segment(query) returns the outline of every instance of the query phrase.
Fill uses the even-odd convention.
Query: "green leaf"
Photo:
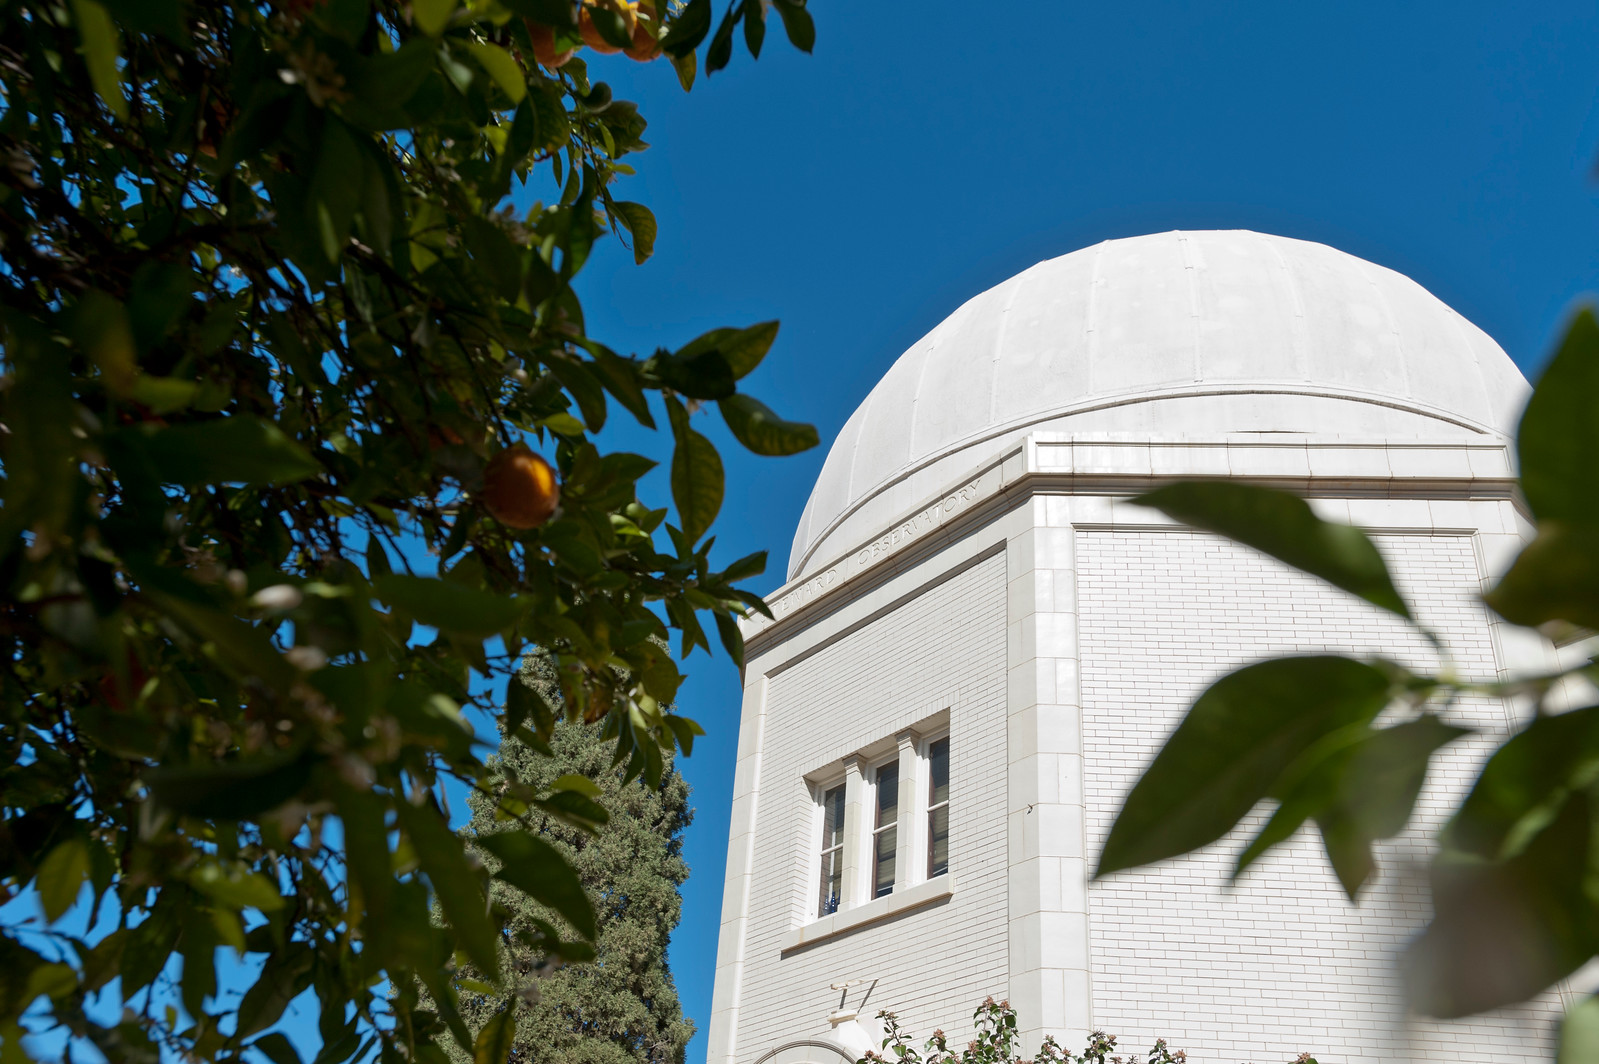
[[[1441,723],[1436,716],[1426,715],[1414,721],[1375,731],[1363,722],[1327,735],[1289,766],[1273,789],[1281,804],[1238,860],[1233,875],[1235,879],[1268,848],[1290,837],[1307,819],[1318,822],[1329,859],[1351,901],[1373,870],[1372,842],[1398,835],[1408,821],[1424,780],[1431,753],[1469,731]]]
[[[195,278],[187,262],[153,260],[142,265],[135,273],[127,299],[129,324],[138,351],[149,352],[167,338],[191,306]]]
[[[180,930],[175,891],[169,890],[162,892],[147,918],[131,930],[123,951],[121,967],[121,991],[129,997],[153,982],[163,969],[176,943]]]
[[[431,804],[419,807],[406,802],[397,802],[396,807],[401,823],[415,850],[449,924],[459,936],[464,949],[482,971],[496,981],[499,977],[498,934],[487,913],[487,901],[465,852],[461,839],[450,830],[442,815]]]
[[[293,1045],[285,1035],[274,1032],[258,1038],[250,1047],[259,1051],[273,1064],[303,1064]]]
[[[315,763],[313,756],[306,754],[288,754],[270,758],[244,759],[186,766],[165,767],[148,770],[143,777],[156,803],[178,814],[212,820],[247,820],[278,806],[299,794],[308,782]]]
[[[729,8],[711,41],[707,50],[705,68],[707,76],[727,66],[731,58],[733,33],[744,12],[743,5],[734,5]]]
[[[596,800],[601,797],[602,792],[596,783],[588,777],[576,772],[563,774],[548,785],[552,791],[574,791]]]
[[[748,395],[740,393],[719,401],[719,407],[731,432],[752,453],[767,456],[784,456],[802,452],[817,446],[819,441],[817,430],[810,424],[781,419],[760,401]]]
[[[657,233],[657,223],[653,212],[643,204],[625,201],[617,201],[612,204],[612,209],[620,220],[625,224],[633,238],[633,250],[636,264],[641,264],[652,256]]]
[[[1471,790],[1439,837],[1443,847],[1491,861],[1512,856],[1554,819],[1573,791],[1587,789],[1599,780],[1599,705],[1536,718],[1502,745],[1483,766]]]
[[[758,58],[764,38],[765,28],[765,13],[762,0],[743,0],[745,41],[752,58]]]
[[[604,807],[576,791],[553,791],[549,797],[534,800],[532,804],[564,823],[583,831],[592,833],[609,821],[609,813]]]
[[[68,911],[76,901],[90,873],[90,856],[87,841],[81,836],[73,834],[53,848],[39,867],[35,884],[47,923],[53,923]]]
[[[244,995],[238,1007],[235,1038],[246,1038],[278,1022],[290,1002],[310,985],[314,952],[302,943],[295,942],[269,956],[256,981]],[[258,1041],[255,1047],[264,1049]]]
[[[175,43],[183,44],[188,41],[182,0],[109,0],[105,5],[117,21],[132,32],[159,33]]]
[[[509,682],[507,688],[507,719],[512,730],[531,719],[535,735],[546,740],[551,736],[556,722],[557,714],[533,685],[517,676]]]
[[[508,831],[476,837],[474,841],[500,860],[502,865],[495,877],[521,890],[533,899],[558,913],[586,940],[592,941],[596,934],[595,916],[589,899],[578,876],[555,846],[537,835],[519,831]]]
[[[359,896],[363,925],[376,927],[392,926],[394,907],[390,849],[383,800],[371,791],[345,787],[338,790],[335,797],[338,812],[343,822],[347,866]],[[391,944],[381,939],[375,941],[368,939],[368,947],[387,952]]]
[[[1487,862],[1443,850],[1434,861],[1432,872],[1433,921],[1410,946],[1404,964],[1412,1008],[1424,1015],[1450,1019],[1525,1001],[1585,964],[1599,949],[1599,912],[1583,886],[1590,869],[1593,820],[1590,795],[1582,793],[1569,796],[1554,818],[1518,855],[1501,862]]]
[[[424,37],[413,37],[395,52],[372,54],[359,68],[348,88],[362,102],[371,107],[384,109],[401,107],[409,101],[435,67],[438,45]]]
[[[473,1048],[473,1064],[506,1064],[514,1046],[516,1030],[516,1004],[518,999],[513,996],[503,1010],[486,1024],[479,1033]]]
[[[78,421],[70,359],[60,357],[59,349],[37,324],[17,314],[0,317],[5,327],[0,339],[12,368],[12,383],[6,394],[5,417],[8,429],[3,480],[4,506],[0,508],[0,553],[12,550],[24,528],[54,532],[66,522],[80,499],[76,486],[83,483],[75,474],[77,440],[72,433]]]
[[[361,135],[353,131],[341,120],[330,116],[323,124],[310,190],[310,208],[313,213],[322,251],[329,263],[338,263],[348,241],[354,217],[360,206],[366,162],[357,139]]]
[[[641,425],[653,429],[655,425],[643,389],[641,378],[644,364],[634,359],[621,357],[598,343],[589,340],[583,345],[593,357],[591,367],[607,391],[616,398]]]
[[[665,22],[660,40],[663,49],[669,56],[684,57],[694,52],[710,30],[713,12],[710,0],[691,0],[673,17]]]
[[[576,30],[577,24],[574,6],[566,0],[506,0],[505,6],[514,12],[541,24],[557,28],[568,28]]]
[[[774,0],[774,5],[782,19],[787,36],[793,46],[806,53],[813,52],[815,41],[815,28],[813,19],[805,7],[804,0]]]
[[[668,61],[672,64],[680,85],[685,92],[691,91],[696,77],[697,69],[697,56],[692,50],[683,55],[668,55]]]
[[[116,299],[100,291],[91,290],[82,294],[70,311],[69,330],[75,344],[87,354],[98,370],[107,390],[118,396],[126,396],[134,386],[138,373],[133,329],[126,307]]]
[[[671,469],[671,488],[683,533],[690,543],[696,543],[710,527],[721,507],[724,490],[724,474],[721,460],[713,444],[689,426],[689,415],[678,400],[669,396],[666,402],[676,444]]]
[[[455,0],[413,0],[412,7],[413,16],[417,28],[429,36],[436,37],[440,35],[449,23],[456,9]]]
[[[189,630],[213,658],[244,678],[255,678],[276,689],[286,689],[297,679],[297,673],[272,643],[265,629],[244,622],[218,609],[199,604],[153,582],[142,589],[145,596],[159,605],[170,618]],[[151,569],[138,567],[130,563],[129,568],[143,581],[152,575]]]
[[[1393,584],[1380,552],[1364,532],[1352,526],[1320,520],[1302,498],[1280,491],[1232,481],[1191,481],[1173,484],[1131,499],[1135,504],[1152,507],[1181,522],[1222,535],[1267,554],[1409,620],[1412,614]]]
[[[774,320],[743,328],[720,328],[712,330],[694,339],[676,352],[677,359],[687,361],[712,352],[720,355],[727,365],[735,380],[741,380],[754,370],[765,357],[778,335],[780,323]],[[720,398],[720,396],[701,396],[705,398]]]
[[[562,436],[574,439],[583,436],[586,430],[583,422],[570,414],[563,411],[538,420],[538,425]]]
[[[192,1016],[202,1015],[204,1001],[216,994],[216,950],[220,943],[210,916],[202,906],[193,906],[182,912],[183,926],[178,949],[183,962],[179,996],[184,1009]]]
[[[596,4],[589,6],[588,13],[596,31],[605,42],[617,48],[626,48],[632,44],[631,31],[625,18],[617,11],[602,5]]]
[[[512,105],[519,105],[527,95],[526,74],[510,53],[496,45],[477,41],[470,41],[466,43],[473,56],[510,100]]]
[[[1559,1047],[1557,1055],[1557,1064],[1599,1064],[1599,996],[1589,996],[1568,1009],[1562,1022]]]
[[[130,395],[132,399],[159,415],[170,414],[189,407],[200,396],[201,388],[199,382],[141,375],[134,380]]]
[[[665,720],[685,755],[692,755],[693,742],[696,737],[706,735],[704,730],[695,720],[677,715],[668,715]]]
[[[1539,523],[1537,537],[1525,547],[1497,585],[1483,596],[1486,602],[1503,617],[1519,625],[1536,626],[1559,619],[1583,627],[1599,627],[1599,525],[1575,525],[1553,520]]]
[[[468,215],[461,219],[463,232],[472,255],[496,287],[501,298],[508,302],[516,302],[522,287],[522,253],[499,225],[473,215]]]
[[[736,393],[735,378],[728,363],[719,350],[705,350],[686,357],[680,354],[658,353],[648,364],[664,386],[688,398],[704,400],[715,400],[728,397]]]
[[[728,615],[716,612],[715,621],[721,643],[736,667],[742,669],[744,665],[744,641],[736,621]]]
[[[759,575],[765,572],[769,555],[765,550],[754,552],[739,559],[727,566],[719,575],[721,580],[727,583],[732,583]]]
[[[30,971],[21,998],[26,1002],[31,1002],[40,995],[45,995],[53,999],[64,997],[79,987],[77,976],[71,966],[57,961],[38,965]]]
[[[608,411],[604,387],[592,364],[583,361],[575,357],[567,357],[552,353],[545,358],[545,365],[577,403],[582,416],[583,425],[589,432],[599,432],[607,420]]]
[[[248,415],[236,414],[210,421],[167,427],[146,423],[108,435],[114,464],[135,463],[152,473],[158,482],[194,486],[210,483],[240,483],[260,486],[291,483],[321,474],[322,466],[274,424]]]
[[[1104,845],[1095,877],[1187,853],[1221,838],[1272,789],[1288,767],[1322,737],[1348,725],[1371,720],[1390,700],[1389,675],[1370,664],[1332,655],[1273,659],[1249,665],[1221,678],[1201,695],[1127,796]]]
[[[121,84],[118,66],[119,54],[119,37],[116,27],[105,7],[95,0],[72,0],[73,15],[82,40],[85,60],[93,87],[110,111],[120,120],[125,122],[128,118],[128,103]]]
[[[391,573],[372,580],[379,598],[389,606],[402,610],[420,623],[446,631],[465,635],[487,637],[512,626],[523,616],[524,606],[518,599],[467,586],[453,581]]]
[[[1541,375],[1520,421],[1517,440],[1521,490],[1538,521],[1560,521],[1578,524],[1599,524],[1599,324],[1591,309],[1584,309],[1574,318],[1560,346]]]
[[[367,574],[369,579],[374,579],[392,574],[393,570],[386,551],[377,535],[369,535],[365,556],[367,567]]]
[[[283,907],[284,901],[276,886],[264,876],[238,864],[226,864],[217,860],[208,860],[198,866],[189,876],[191,885],[215,901],[236,910],[255,908],[265,912],[277,911]]]

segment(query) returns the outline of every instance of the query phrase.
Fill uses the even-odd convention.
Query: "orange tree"
[[[1310,822],[1320,831],[1331,865],[1351,900],[1376,869],[1372,843],[1398,834],[1409,820],[1434,752],[1467,732],[1445,720],[1451,701],[1467,693],[1516,699],[1532,706],[1526,721],[1494,751],[1439,836],[1431,870],[1433,918],[1403,959],[1412,1007],[1428,1016],[1457,1017],[1519,1002],[1546,989],[1599,955],[1599,704],[1570,708],[1568,696],[1591,702],[1599,660],[1573,651],[1570,666],[1503,682],[1471,682],[1448,669],[1417,672],[1388,659],[1325,655],[1264,660],[1222,677],[1201,695],[1127,796],[1102,849],[1097,876],[1158,861],[1215,843],[1261,802],[1271,802],[1270,817],[1237,857],[1234,876]],[[1599,624],[1599,323],[1587,309],[1577,316],[1529,399],[1516,439],[1522,499],[1537,533],[1483,600],[1506,621],[1590,648]],[[1202,480],[1175,484],[1134,499],[1187,524],[1231,537],[1395,614],[1439,646],[1398,592],[1378,548],[1359,528],[1321,520],[1299,497],[1243,483]],[[1599,1063],[1599,995],[1577,1003],[1565,1016],[1560,1064]]]
[[[604,65],[665,56],[683,86],[729,62],[738,25],[752,55],[763,43],[766,7],[737,0],[715,26],[709,0],[678,7],[541,0],[26,0],[0,9],[0,444],[5,499],[1,511],[0,878],[12,903],[0,929],[0,1053],[17,1060],[22,1029],[59,1028],[113,1060],[234,1059],[250,1048],[290,1064],[296,1051],[273,1027],[292,997],[315,989],[325,1064],[361,1057],[442,1062],[441,1038],[467,1039],[448,973],[462,957],[510,996],[516,977],[498,970],[504,916],[486,888],[492,876],[551,908],[577,933],[521,927],[525,945],[555,961],[592,956],[593,914],[572,869],[537,835],[503,833],[487,863],[468,856],[440,801],[446,779],[484,787],[484,752],[469,721],[477,710],[541,750],[555,713],[523,684],[499,707],[486,694],[532,643],[555,655],[564,712],[603,730],[628,774],[659,778],[664,752],[689,749],[698,726],[668,710],[681,676],[661,637],[676,628],[682,653],[710,647],[709,626],[738,661],[737,613],[766,607],[737,583],[763,570],[763,554],[713,566],[707,534],[722,501],[722,463],[693,416],[714,404],[736,440],[761,455],[814,447],[816,434],[737,390],[773,344],[776,323],[716,330],[675,351],[619,355],[588,334],[572,281],[608,231],[648,258],[657,233],[651,211],[616,194],[627,156],[644,148],[645,119],[601,80]],[[669,431],[676,525],[636,490],[652,459],[600,449],[593,436],[616,414]],[[555,816],[595,831],[606,817],[582,790],[505,780],[491,794],[507,818]],[[815,32],[802,0],[774,0],[789,40],[808,51]],[[248,977],[219,989],[216,958],[225,947],[242,956]],[[478,1037],[477,1060],[503,1058],[504,1023]],[[506,198],[524,183],[547,189],[546,200],[521,213]]]

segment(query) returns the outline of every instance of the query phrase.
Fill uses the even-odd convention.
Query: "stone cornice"
[[[766,597],[775,619],[753,614],[740,623],[751,657],[821,612],[820,603],[835,601],[914,549],[981,526],[995,514],[1036,493],[1129,497],[1175,479],[1226,477],[1286,490],[1310,497],[1479,500],[1512,500],[1522,509],[1509,448],[1502,441],[1321,441],[1295,437],[1267,441],[1236,437],[1175,442],[1122,439],[1085,439],[1035,432],[1010,451],[980,467],[841,556],[776,589]]]

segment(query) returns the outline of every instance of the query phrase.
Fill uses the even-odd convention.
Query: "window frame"
[[[898,884],[899,858],[903,833],[901,829],[905,821],[904,797],[905,787],[900,759],[896,751],[895,756],[880,761],[871,768],[870,793],[872,814],[872,826],[866,834],[865,842],[867,875],[865,881],[864,902],[891,895]],[[888,824],[882,823],[883,810],[881,776],[886,769],[892,769],[896,792],[894,806],[894,821]],[[893,850],[889,857],[891,873],[886,890],[880,886],[879,877],[882,856],[879,848],[882,835],[893,832]]]
[[[947,856],[945,872],[932,875],[931,788],[931,748],[941,741],[951,741],[951,710],[943,709],[803,774],[804,794],[809,800],[808,814],[799,820],[805,827],[798,866],[805,871],[804,886],[794,896],[794,913],[800,926],[831,919],[863,906],[874,905],[934,880],[942,880],[951,871]],[[842,788],[842,836],[824,849],[828,824],[827,795]],[[885,770],[893,773],[897,790],[892,823],[881,823],[881,782]],[[879,840],[892,831],[892,877],[879,892]],[[832,868],[837,904],[829,910],[823,894],[822,868]]]
[[[819,919],[850,907],[852,902],[845,895],[844,869],[847,862],[847,852],[851,842],[849,829],[847,777],[840,775],[812,784],[813,814],[812,830],[808,834],[811,873],[809,879],[816,892],[810,902],[810,920]],[[822,876],[829,854],[836,855],[838,887],[832,908],[826,911],[821,892]],[[841,805],[840,819],[834,844],[830,847],[825,846],[828,823],[828,795],[839,791]]]
[[[922,881],[930,880],[949,873],[951,861],[949,810],[952,804],[953,785],[950,779],[954,747],[948,728],[923,738],[918,748],[918,757],[924,781],[918,788],[920,800],[918,812],[922,825],[922,845],[925,852],[925,861],[919,862]],[[944,801],[933,803],[933,767],[932,748],[940,742],[948,744],[946,756],[946,787]],[[945,810],[945,846],[944,869],[933,872],[934,840],[932,817],[938,806]]]

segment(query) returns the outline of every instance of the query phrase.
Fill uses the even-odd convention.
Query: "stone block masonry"
[[[1467,700],[1448,715],[1480,733],[1453,746],[1438,760],[1412,823],[1402,837],[1379,846],[1380,874],[1352,906],[1329,869],[1318,834],[1307,828],[1228,887],[1234,857],[1265,819],[1257,813],[1226,840],[1196,855],[1097,882],[1089,888],[1093,1021],[1134,1051],[1163,1036],[1198,1063],[1288,1059],[1305,1050],[1325,1061],[1378,1063],[1400,1060],[1548,1061],[1561,1008],[1557,995],[1465,1023],[1439,1023],[1406,1015],[1393,964],[1397,953],[1427,918],[1426,842],[1461,797],[1480,761],[1511,725],[1498,700]],[[1425,644],[1395,619],[1250,550],[1213,537],[1177,530],[1081,531],[1076,534],[1088,852],[1096,855],[1123,796],[1192,700],[1211,680],[1230,668],[1268,656],[1336,650],[1387,655],[1416,666],[1436,664]],[[1474,596],[1483,581],[1470,535],[1403,535],[1376,537],[1400,584],[1423,620],[1444,637],[1462,673],[1483,679],[1498,675],[1486,614]]]
[[[1007,993],[1005,786],[1005,556],[997,553],[769,678],[751,895],[761,901],[751,914],[745,950],[746,970],[734,1051],[735,1060],[749,1062],[783,1039],[828,1033],[827,1017],[840,998],[829,984],[859,978],[878,981],[862,1017],[893,1008],[909,1028],[926,1036],[936,1027],[964,1031],[978,1001]],[[960,887],[950,899],[810,946],[782,952],[784,936],[813,918],[817,891],[809,862],[814,806],[806,776],[946,708],[951,730],[951,871]]]

